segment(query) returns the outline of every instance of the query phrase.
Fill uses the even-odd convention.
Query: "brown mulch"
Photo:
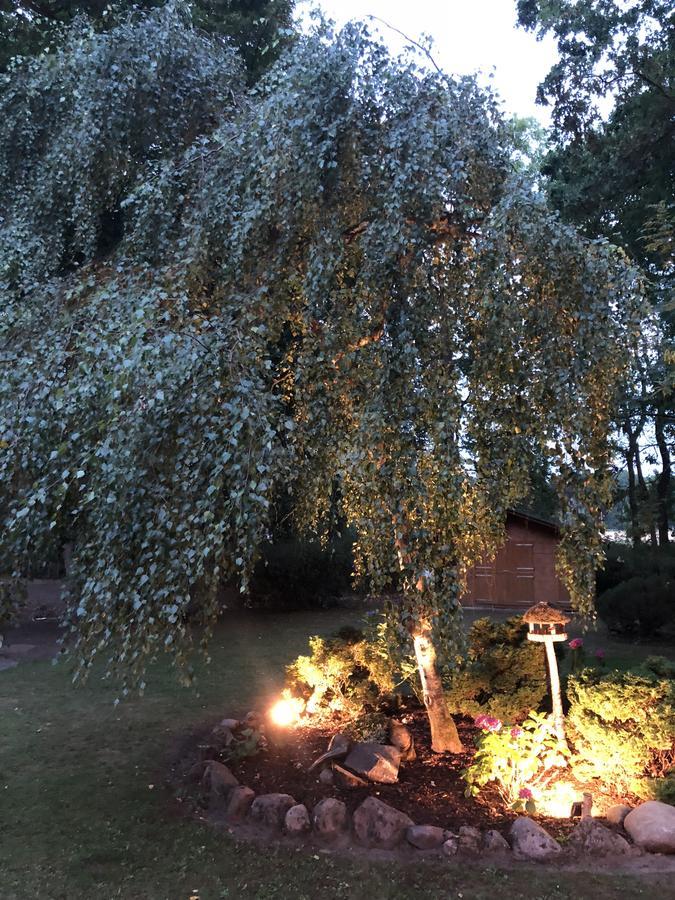
[[[486,785],[477,797],[465,797],[466,783],[462,777],[463,770],[470,764],[475,752],[475,739],[481,733],[470,719],[456,719],[464,750],[461,754],[436,754],[431,751],[428,719],[423,709],[412,705],[399,714],[414,736],[418,759],[401,767],[398,782],[392,785],[372,784],[365,788],[348,789],[318,781],[321,766],[308,774],[310,764],[325,751],[331,736],[341,729],[339,721],[295,728],[268,730],[268,747],[253,756],[233,764],[218,754],[214,754],[227,764],[241,783],[254,789],[257,794],[280,792],[289,794],[310,809],[323,798],[333,797],[343,800],[351,813],[367,796],[375,796],[408,815],[415,823],[436,825],[453,830],[463,825],[497,829],[504,832],[518,814],[507,809],[494,785]],[[574,827],[574,821],[535,815],[536,819],[554,836],[562,837]],[[205,736],[202,731],[202,740],[195,734],[185,747],[181,771],[186,772],[190,762],[199,759]]]

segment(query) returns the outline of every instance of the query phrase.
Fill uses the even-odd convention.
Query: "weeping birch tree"
[[[298,42],[251,92],[245,88],[235,59],[167,10],[86,40],[79,37],[49,61],[36,61],[4,82],[0,96],[2,184],[0,360],[0,508],[4,519],[1,550],[18,574],[26,554],[74,541],[70,617],[78,676],[99,659],[128,686],[142,684],[147,663],[164,649],[184,664],[194,622],[209,629],[218,613],[217,586],[236,578],[243,591],[278,502],[290,503],[299,528],[319,534],[337,487],[345,518],[355,529],[357,570],[378,591],[402,585],[401,621],[417,663],[436,752],[461,748],[444,700],[436,653],[458,639],[461,582],[468,567],[504,542],[506,509],[528,494],[532,455],[547,455],[565,515],[558,564],[577,610],[590,611],[603,505],[610,499],[608,431],[640,290],[635,274],[610,244],[585,239],[560,222],[512,162],[512,147],[493,100],[472,81],[423,70],[413,57],[394,58],[358,24],[334,34],[326,26]],[[110,84],[121,45],[138,66],[124,69],[122,98]],[[157,99],[154,119],[142,115],[148,70]],[[169,29],[176,54],[156,38],[159,27]],[[114,97],[115,126],[105,109]]]

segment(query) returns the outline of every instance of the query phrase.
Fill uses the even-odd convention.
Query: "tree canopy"
[[[294,44],[251,92],[244,88],[235,57],[168,10],[120,26],[105,34],[75,33],[64,48],[15,72],[0,93],[2,171],[12,174],[1,186],[0,285],[5,299],[0,325],[0,508],[6,511],[0,548],[19,572],[26,552],[74,539],[72,620],[81,675],[100,654],[127,679],[142,681],[146,659],[167,647],[181,659],[189,638],[188,613],[198,608],[207,624],[217,613],[217,587],[227,577],[245,585],[277,502],[290,499],[299,526],[318,531],[337,484],[346,520],[357,530],[357,565],[377,591],[402,576],[410,631],[425,641],[454,640],[462,572],[504,539],[505,510],[527,494],[532,453],[548,458],[564,514],[559,566],[578,609],[589,611],[600,545],[598,526],[610,485],[608,436],[617,386],[627,367],[622,347],[635,331],[639,282],[620,252],[604,241],[586,239],[558,219],[512,159],[512,144],[494,103],[473,81],[421,70],[413,57],[394,59],[360,24],[334,34],[325,26]],[[152,72],[153,104],[177,115],[137,116],[148,90],[140,71]],[[116,242],[109,239],[108,210],[124,192]],[[122,75],[109,63],[122,52],[129,58]]]
[[[592,236],[607,235],[643,267],[654,310],[643,326],[638,369],[623,398],[619,423],[627,471],[629,511],[629,532],[636,543],[647,533],[653,543],[668,543],[673,499],[671,460],[675,439],[675,395],[673,279],[673,244],[675,205],[675,179],[673,141],[675,122],[675,38],[671,3],[652,0],[626,3],[615,0],[546,1],[518,0],[519,22],[539,34],[552,33],[557,41],[560,57],[539,88],[539,100],[552,106],[554,144],[543,163],[551,199],[565,218]],[[649,471],[655,472],[650,484]]]

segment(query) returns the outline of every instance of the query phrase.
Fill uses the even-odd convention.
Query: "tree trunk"
[[[631,531],[631,540],[633,547],[639,546],[640,542],[638,511],[638,507],[636,495],[636,483],[632,449],[629,444],[625,454],[628,478],[628,502],[630,515]]]
[[[665,433],[665,417],[663,408],[659,406],[655,419],[655,432],[657,444],[661,458],[662,468],[656,482],[657,516],[659,539],[659,545],[665,545],[670,542],[669,525],[669,507],[671,475],[671,457]]]
[[[556,734],[560,741],[566,743],[563,709],[562,705],[560,683],[556,656],[553,641],[549,640],[544,640],[549,671],[552,703],[552,713]]]
[[[423,699],[427,712],[431,728],[432,750],[438,753],[446,752],[461,753],[463,748],[455,723],[447,708],[441,680],[438,671],[436,653],[428,626],[420,626],[413,634],[414,649],[423,691]]]

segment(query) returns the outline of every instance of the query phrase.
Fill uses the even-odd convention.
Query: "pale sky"
[[[369,14],[379,17],[416,40],[423,34],[430,35],[434,40],[433,56],[439,66],[451,74],[468,74],[479,71],[484,82],[492,72],[490,83],[503,100],[505,111],[525,116],[535,115],[544,125],[549,123],[548,110],[535,104],[536,88],[557,57],[554,41],[550,38],[539,41],[530,33],[516,27],[515,0],[314,0],[299,4],[300,8],[319,7],[339,25],[351,19],[365,19]],[[378,26],[385,41],[397,52],[403,45],[404,41],[389,29],[372,22],[373,27]]]

